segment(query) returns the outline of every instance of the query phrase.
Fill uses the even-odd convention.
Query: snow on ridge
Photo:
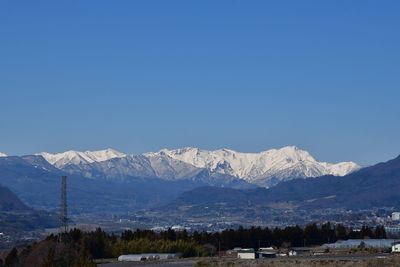
[[[56,166],[60,168],[70,164],[76,164],[74,165],[85,164],[89,164],[89,163],[105,161],[114,158],[119,158],[127,156],[126,154],[117,151],[112,149],[104,149],[106,150],[90,151],[85,151],[85,152],[70,150],[65,152],[53,154],[46,152],[42,152],[34,155],[40,155],[44,157],[49,163]]]
[[[84,153],[90,157],[93,161],[98,162],[105,161],[114,158],[119,158],[127,156],[127,155],[114,149],[108,148],[108,149],[96,151],[85,151]]]
[[[269,177],[273,177],[276,175],[283,175],[285,169],[288,173],[287,175],[293,175],[293,172],[287,170],[297,170],[296,176],[301,177],[313,177],[330,174],[341,176],[345,175],[360,168],[358,165],[352,162],[343,162],[334,164],[323,162],[319,162],[305,150],[302,150],[295,146],[288,146],[278,149],[272,149],[256,153],[243,153],[228,149],[222,149],[210,151],[189,147],[172,150],[163,149],[158,152],[144,154],[147,156],[166,155],[174,159],[179,160],[192,165],[198,168],[206,168],[218,172],[238,177],[250,181],[256,180]]]
[[[82,171],[86,172],[85,166],[90,163],[101,162],[116,158],[125,158],[126,160],[109,163],[112,165],[92,166],[108,176],[116,175],[118,169],[122,173],[128,173],[132,176],[148,174],[155,175],[160,178],[170,180],[188,178],[205,169],[212,173],[226,175],[264,186],[269,186],[277,181],[298,178],[316,177],[324,175],[330,175],[343,176],[360,168],[360,166],[353,162],[330,163],[317,161],[310,153],[295,146],[288,146],[277,149],[272,149],[256,153],[248,153],[238,152],[227,148],[210,151],[192,147],[186,147],[172,150],[164,149],[157,152],[151,152],[135,156],[122,153],[112,149],[108,149],[96,151],[87,151],[83,152],[70,150],[62,153],[54,154],[44,152],[40,153],[48,162],[59,168],[63,168],[69,165],[82,165]]]

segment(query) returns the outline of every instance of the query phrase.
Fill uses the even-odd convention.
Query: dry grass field
[[[317,267],[321,266],[328,267],[387,267],[396,267],[400,266],[400,255],[390,255],[382,256],[374,255],[366,256],[361,256],[326,257],[312,257],[280,258],[274,259],[252,260],[222,259],[210,258],[198,261],[195,266],[198,267],[290,267],[294,266],[299,267]]]

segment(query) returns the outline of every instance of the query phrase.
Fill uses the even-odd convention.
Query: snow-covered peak
[[[8,156],[4,153],[0,152],[0,157],[6,157]]]
[[[106,150],[92,151],[84,151],[86,152],[76,151],[72,150],[60,153],[53,154],[45,152],[39,153],[35,155],[40,155],[44,157],[48,162],[55,166],[59,168],[72,164],[76,165],[93,163],[94,162],[99,162],[108,160],[114,158],[119,158],[124,157],[127,155],[112,149],[104,149]]]
[[[285,147],[278,149],[272,149],[258,153],[259,154],[263,156],[261,157],[270,157],[278,159],[285,159],[295,161],[308,161],[315,162],[316,160],[313,156],[312,157],[308,151],[302,150],[295,146],[285,146]]]
[[[98,162],[105,161],[114,158],[121,158],[127,156],[127,155],[123,153],[110,148],[108,148],[108,149],[96,151],[85,151],[84,153],[90,157],[93,161]]]
[[[337,176],[343,176],[352,172],[356,170],[360,169],[360,166],[357,164],[353,162],[342,162],[340,163],[334,164],[324,163],[330,175],[331,174]]]
[[[243,153],[228,149],[223,149],[211,151],[204,150],[189,147],[181,149],[170,150],[164,149],[155,153],[147,153],[146,156],[167,156],[173,159],[185,162],[199,168],[205,168],[220,173],[227,174],[250,181],[274,177],[283,179],[291,177],[313,177],[330,174],[341,176],[360,168],[358,165],[352,162],[345,162],[336,164],[332,164],[318,161],[306,151],[302,150],[295,146],[287,146],[279,149],[272,149],[258,153]]]

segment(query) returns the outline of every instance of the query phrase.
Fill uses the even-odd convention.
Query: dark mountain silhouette
[[[2,186],[0,186],[0,211],[26,211],[31,209],[26,205],[12,192],[7,188]]]
[[[41,156],[25,156],[21,157],[11,156],[9,157],[0,157],[0,184],[9,188],[28,205],[37,209],[58,210],[60,199],[60,178],[63,174],[68,176],[67,180],[69,208],[71,212],[123,212],[155,206],[171,201],[184,192],[199,186],[204,186],[204,183],[186,180],[182,181],[168,181],[155,178],[127,177],[128,182],[113,181],[105,179],[92,179],[77,175],[73,175],[67,174],[51,165]]]
[[[400,156],[392,160],[369,167],[364,168],[358,171],[342,177],[330,176],[324,176],[311,179],[299,179],[283,182],[274,187],[268,189],[262,188],[243,190],[209,187],[197,188],[189,192],[185,192],[173,202],[168,205],[171,207],[185,205],[210,205],[214,203],[222,202],[231,203],[232,206],[250,205],[261,206],[269,205],[273,203],[290,203],[302,208],[311,209],[336,208],[357,209],[361,209],[377,207],[391,207],[400,208]]]
[[[0,226],[1,232],[8,234],[16,233],[21,231],[38,229],[41,228],[49,228],[58,226],[58,218],[57,214],[52,213],[44,211],[35,210],[29,207],[18,198],[11,190],[4,186],[0,186]]]

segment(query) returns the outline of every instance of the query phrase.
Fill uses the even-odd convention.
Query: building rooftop
[[[348,240],[340,240],[334,243],[327,244],[323,244],[322,247],[329,248],[354,248],[358,247],[361,243],[363,243],[365,247],[378,248],[391,247],[392,244],[400,241],[399,239],[350,239]]]
[[[239,253],[253,253],[256,251],[252,248],[243,248],[239,250],[236,251]]]

